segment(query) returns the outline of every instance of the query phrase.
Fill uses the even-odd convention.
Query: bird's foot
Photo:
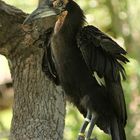
[[[78,139],[76,140],[85,140],[85,138],[83,137],[78,137]]]
[[[85,140],[97,140],[96,136],[95,138],[88,138],[90,139],[85,138]]]
[[[76,140],[85,140],[85,134],[83,133],[79,133],[78,139]]]

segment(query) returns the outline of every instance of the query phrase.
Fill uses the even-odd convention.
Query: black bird
[[[94,126],[96,123],[105,133],[111,134],[112,140],[126,140],[124,128],[126,124],[127,118],[126,107],[125,102],[124,95],[121,83],[121,78],[125,79],[125,71],[121,63],[126,63],[130,61],[125,57],[126,51],[122,48],[114,41],[108,36],[95,27],[93,26],[84,26],[85,22],[85,17],[83,12],[81,8],[72,0],[54,0],[53,2],[48,0],[43,7],[39,7],[26,19],[25,24],[39,18],[48,17],[48,16],[57,15],[58,19],[55,24],[54,29],[47,33],[47,51],[44,56],[43,60],[43,65],[44,71],[49,72],[54,81],[61,85],[65,91],[67,97],[69,101],[73,103],[85,117],[85,120],[81,128],[78,138],[78,140],[89,140]],[[89,129],[85,137],[84,133],[89,122],[90,124]]]

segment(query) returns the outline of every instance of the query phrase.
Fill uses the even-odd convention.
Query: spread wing
[[[98,75],[97,82],[99,83],[98,79],[103,79],[108,90],[108,96],[111,102],[118,117],[123,123],[125,126],[127,116],[126,114],[126,110],[124,96],[123,91],[121,86],[121,82],[120,80],[122,76],[125,80],[125,71],[121,63],[125,63],[129,62],[127,58],[125,57],[126,51],[122,48],[115,42],[109,37],[102,32],[100,30],[93,26],[86,26],[78,33],[77,38],[77,42],[78,46],[89,69],[93,74],[95,77],[95,79]]]

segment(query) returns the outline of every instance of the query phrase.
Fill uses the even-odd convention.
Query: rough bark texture
[[[39,38],[42,33],[48,28],[52,25],[55,20],[55,17],[42,20],[44,21],[37,21],[31,26],[26,27],[22,25],[24,20],[27,15],[21,11],[17,9],[6,4],[0,0],[0,53],[6,56],[9,60],[10,67],[12,75],[14,86],[14,95],[13,116],[11,130],[10,140],[62,140],[63,138],[64,121],[65,113],[65,100],[63,92],[61,88],[56,86],[50,81],[46,77],[41,68],[43,49],[37,47],[44,42]]]

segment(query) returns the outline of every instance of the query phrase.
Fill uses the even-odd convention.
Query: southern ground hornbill
[[[81,128],[78,138],[78,140],[90,140],[91,135],[94,125],[97,124],[99,128],[100,128],[112,136],[112,140],[126,140],[124,128],[126,124],[127,117],[125,101],[123,91],[121,84],[121,78],[125,78],[125,71],[121,63],[127,63],[128,59],[125,57],[126,51],[120,47],[117,43],[94,26],[84,26],[85,21],[85,17],[80,7],[72,0],[58,0],[50,1],[52,0],[47,0],[45,4],[37,8],[25,21],[26,24],[36,19],[52,16],[56,15],[58,18],[55,24],[53,29],[48,31],[46,35],[46,47],[47,49],[44,55],[43,60],[43,70],[47,73],[49,72],[50,77],[54,80],[54,82],[61,85],[65,91],[67,97],[69,101],[73,103],[85,117],[85,120]],[[85,131],[87,127],[88,123],[90,123],[89,128],[85,136]]]

